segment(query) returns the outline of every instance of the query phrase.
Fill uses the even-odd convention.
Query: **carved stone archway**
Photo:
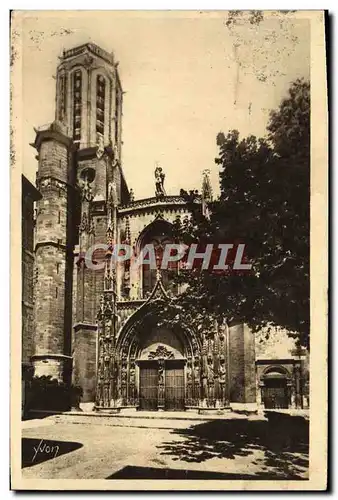
[[[201,346],[194,332],[184,325],[177,326],[173,328],[171,324],[161,318],[161,306],[156,300],[141,307],[127,322],[120,332],[117,344],[117,353],[119,361],[119,374],[117,383],[121,406],[131,406],[138,407],[139,403],[140,371],[140,364],[149,361],[157,361],[159,368],[159,399],[163,398],[161,391],[161,378],[163,374],[163,368],[173,361],[180,363],[184,366],[185,392],[185,407],[198,406],[200,398],[201,382],[200,372]],[[157,330],[161,330],[157,338],[151,338]]]

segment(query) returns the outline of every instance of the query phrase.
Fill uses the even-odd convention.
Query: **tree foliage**
[[[175,321],[188,320],[197,327],[213,332],[214,319],[242,320],[255,330],[270,324],[280,326],[290,331],[302,345],[308,345],[309,325],[309,236],[310,168],[310,87],[308,82],[298,80],[292,83],[287,96],[276,110],[271,112],[266,138],[247,137],[241,139],[238,131],[231,130],[227,135],[219,132],[217,139],[219,155],[215,162],[220,166],[220,197],[210,205],[211,212],[210,219],[204,217],[196,200],[196,192],[184,193],[193,217],[184,220],[176,219],[175,230],[177,239],[186,243],[198,242],[218,244],[243,242],[246,246],[246,255],[253,265],[252,272],[244,274],[240,273],[217,274],[199,269],[181,271],[177,280],[186,288],[176,301],[177,311]]]

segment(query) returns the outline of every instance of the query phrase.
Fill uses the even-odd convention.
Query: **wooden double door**
[[[160,370],[159,362],[155,361],[140,362],[140,388],[139,393],[140,395],[139,410],[158,410],[160,404],[166,410],[177,411],[184,410],[184,361],[168,360],[164,362],[164,369]],[[161,395],[160,391],[163,391],[163,395]]]

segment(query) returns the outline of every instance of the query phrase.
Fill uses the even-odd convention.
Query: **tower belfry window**
[[[58,114],[59,120],[63,121],[66,114],[67,102],[67,75],[65,74],[61,74],[59,78],[59,91],[58,110]]]
[[[96,83],[96,130],[97,134],[104,135],[105,110],[105,103],[106,85],[106,81],[102,75],[98,75]]]
[[[81,124],[82,102],[82,74],[80,69],[73,74],[73,138],[76,142],[81,140]]]

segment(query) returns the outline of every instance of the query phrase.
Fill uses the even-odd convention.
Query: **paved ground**
[[[308,466],[308,422],[301,417],[283,416],[281,421],[278,417],[236,416],[231,414],[222,419],[205,421],[199,420],[181,420],[109,417],[99,418],[50,417],[36,421],[23,422],[23,478],[93,479],[136,478],[150,479],[154,478],[223,479],[306,479]]]

